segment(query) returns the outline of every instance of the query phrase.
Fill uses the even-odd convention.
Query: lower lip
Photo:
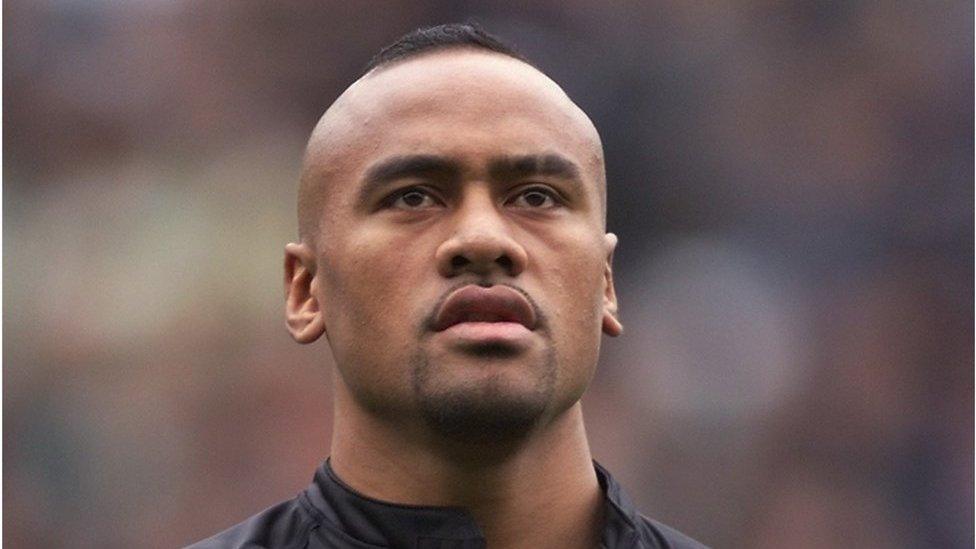
[[[513,343],[528,337],[533,333],[523,325],[515,322],[463,322],[454,325],[444,330],[443,334],[468,341],[481,343],[502,342],[509,342]]]

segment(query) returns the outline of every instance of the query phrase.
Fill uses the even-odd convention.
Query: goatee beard
[[[547,409],[555,387],[556,368],[554,352],[549,348],[543,363],[535,366],[539,375],[533,388],[518,390],[505,383],[504,379],[492,378],[482,380],[476,385],[456,387],[439,387],[426,355],[418,355],[413,360],[413,388],[423,419],[432,432],[447,441],[469,446],[493,446],[514,443],[527,436],[540,421]]]

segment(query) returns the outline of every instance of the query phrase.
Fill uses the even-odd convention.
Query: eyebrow
[[[489,175],[496,180],[510,180],[539,175],[559,177],[564,179],[576,181],[580,181],[580,170],[574,162],[560,155],[554,154],[545,154],[541,155],[526,155],[496,158],[489,162]]]
[[[362,203],[379,188],[388,183],[401,179],[413,177],[437,177],[441,179],[457,179],[461,172],[461,165],[456,161],[446,157],[435,155],[407,155],[393,157],[381,161],[368,169],[363,180],[363,184],[360,190],[360,198]]]
[[[360,203],[366,203],[374,192],[385,185],[394,181],[407,178],[433,178],[456,181],[460,178],[463,168],[462,163],[455,159],[439,155],[419,154],[397,156],[382,160],[367,169],[360,191]],[[576,163],[558,154],[501,156],[490,159],[488,163],[488,173],[491,179],[499,181],[509,181],[532,176],[549,176],[562,178],[577,184],[581,183],[580,170]]]

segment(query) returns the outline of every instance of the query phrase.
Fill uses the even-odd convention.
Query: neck
[[[385,421],[361,410],[339,382],[336,393],[336,411],[330,462],[339,477],[357,491],[373,498],[401,504],[462,507],[468,511],[481,528],[489,547],[502,548],[529,547],[594,547],[598,544],[603,522],[603,496],[592,464],[579,402],[518,441],[495,445],[465,446],[437,440],[421,427]]]

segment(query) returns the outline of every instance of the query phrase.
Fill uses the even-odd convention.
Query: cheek
[[[342,245],[326,252],[323,257],[332,287],[330,298],[352,308],[349,312],[382,310],[389,311],[392,304],[389,300],[399,301],[409,296],[418,284],[417,276],[420,272],[423,253],[416,244],[408,242],[400,242],[364,229],[343,239]]]
[[[553,279],[559,282],[552,287],[557,292],[552,295],[552,334],[559,368],[557,374],[557,392],[559,400],[556,406],[561,409],[569,406],[578,401],[589,385],[595,372],[600,350],[601,337],[603,281],[603,261],[595,259],[594,254],[580,254],[567,250],[560,267],[553,269]]]
[[[597,357],[601,333],[605,259],[602,250],[602,241],[597,241],[588,235],[578,235],[576,239],[551,248],[551,257],[539,258],[546,263],[540,267],[540,276],[548,302],[548,312],[552,326],[553,336],[557,343],[558,351],[565,359],[574,363],[589,362],[580,366],[591,368]]]
[[[402,359],[402,355],[409,352],[412,336],[419,328],[421,313],[418,309],[420,281],[415,279],[418,273],[420,253],[408,246],[398,246],[364,232],[321,254],[324,269],[323,300],[328,333],[337,361],[354,361],[358,363],[379,363]],[[377,337],[383,337],[384,345],[376,345]]]
[[[581,235],[559,246],[552,247],[551,257],[541,258],[544,263],[541,267],[543,281],[548,287],[545,292],[560,302],[556,314],[564,315],[569,323],[584,326],[596,321],[601,308],[604,289],[604,269],[605,263],[601,243],[586,235]]]

